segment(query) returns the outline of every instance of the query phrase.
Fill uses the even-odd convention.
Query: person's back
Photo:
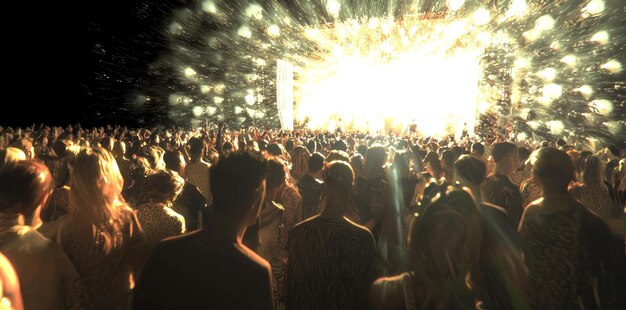
[[[364,227],[347,220],[332,220],[318,215],[297,225],[290,233],[288,271],[287,276],[286,305],[287,309],[359,309],[367,292],[367,288],[375,278],[375,271],[374,258],[376,254],[374,239],[370,232]]]
[[[304,220],[315,215],[319,214],[320,211],[319,206],[323,183],[323,182],[317,178],[321,178],[321,174],[323,169],[323,164],[325,159],[324,156],[319,153],[313,153],[308,160],[307,166],[309,171],[305,175],[301,177],[297,184],[302,200],[302,220]]]
[[[209,307],[215,309],[272,309],[271,288],[271,273],[269,263],[252,251],[235,243],[220,240],[220,236],[213,236],[201,229],[187,235],[168,239],[158,245],[146,266],[146,271],[135,293],[135,309],[197,309]]]
[[[242,241],[248,227],[256,222],[265,197],[265,183],[268,167],[267,162],[260,154],[249,151],[236,151],[225,156],[211,169],[211,190],[214,202],[203,229],[194,232],[187,235],[167,239],[160,243],[152,254],[135,289],[134,302],[134,309],[200,309],[204,308],[225,309],[273,309],[271,269],[269,263],[244,245]]]
[[[606,223],[588,210],[567,192],[567,186],[574,177],[574,166],[566,153],[553,148],[543,148],[538,152],[533,169],[533,175],[543,187],[544,197],[526,208],[520,227],[525,261],[529,274],[531,303],[535,308],[548,309],[588,309],[609,307],[615,300],[615,282],[617,258],[616,248],[612,242],[612,235]]]
[[[518,152],[517,148],[514,144],[507,142],[496,144],[492,152],[492,155],[496,164],[495,171],[487,180],[484,186],[485,201],[496,205],[506,209],[515,226],[517,226],[523,213],[523,202],[521,193],[518,187],[512,183],[509,177],[517,168],[518,160]]]

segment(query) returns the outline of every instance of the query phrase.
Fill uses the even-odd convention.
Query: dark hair
[[[217,164],[211,168],[210,175],[210,181],[211,191],[215,208],[227,212],[233,212],[229,208],[239,207],[243,203],[250,199],[254,192],[266,178],[268,171],[268,162],[260,153],[250,150],[239,150],[220,158]]]
[[[365,156],[368,148],[367,149],[367,145],[363,144],[360,144],[357,148],[357,152],[362,155]]]
[[[544,188],[544,190],[560,190],[567,189],[570,181],[574,179],[574,166],[569,156],[564,152],[555,148],[549,147],[543,147],[537,153],[533,165],[533,174],[537,177]]]
[[[340,151],[347,152],[348,148],[346,142],[342,140],[337,140],[339,141],[334,142],[331,147],[331,150],[336,150]]]
[[[184,185],[184,181],[176,172],[164,170],[160,170],[148,176],[147,176],[143,185],[143,193],[147,201],[166,203],[173,202],[181,191]]]
[[[287,177],[286,170],[285,172],[286,167],[282,160],[276,157],[274,157],[269,159],[268,164],[268,169],[269,169],[267,177],[266,184],[268,189],[277,187],[284,183]]]
[[[267,153],[274,156],[282,156],[283,154],[283,152],[280,146],[276,143],[272,143],[267,146]]]
[[[201,137],[192,137],[188,142],[189,147],[190,145],[190,151],[189,151],[191,156],[195,156],[197,157],[202,156],[205,147],[204,142]]]
[[[311,140],[308,141],[306,147],[309,151],[312,154],[316,152],[317,150],[317,146],[315,141],[311,139]]]
[[[38,206],[43,203],[45,198],[54,189],[54,182],[49,170],[43,163],[36,160],[23,160],[5,166],[0,172],[0,212],[5,212],[18,205],[22,209],[13,211],[20,213],[30,219]]]
[[[484,155],[485,149],[483,144],[477,142],[472,145],[471,150],[474,153],[476,153],[480,155]]]
[[[522,147],[518,149],[519,158],[524,162],[530,157],[531,151],[524,147]]]
[[[163,155],[163,160],[166,166],[166,168],[177,172],[181,170],[183,162],[182,161],[182,155],[180,151],[168,151]]]
[[[560,138],[558,140],[557,138],[556,144],[558,147],[562,147],[566,145],[566,141]]]
[[[325,159],[325,157],[320,153],[315,153],[309,158],[308,163],[308,171],[313,172],[317,172],[322,170]]]
[[[293,139],[290,139],[285,142],[285,148],[288,153],[290,153],[294,150],[295,144]]]
[[[345,191],[350,190],[354,184],[354,173],[352,167],[348,164],[350,163],[340,160],[336,161],[332,161],[329,166],[324,175],[324,182],[326,189]]]
[[[482,160],[473,155],[463,155],[454,163],[455,171],[457,176],[464,179],[473,184],[477,185],[482,184],[486,177],[487,170],[486,165]]]
[[[337,160],[346,161],[344,162],[348,163],[350,162],[350,158],[348,154],[344,151],[338,150],[332,150],[326,159],[327,162],[331,162]]]
[[[504,159],[509,155],[517,151],[517,147],[515,144],[508,142],[503,142],[501,143],[497,143],[494,147],[492,151],[492,155],[495,162],[498,163]]]

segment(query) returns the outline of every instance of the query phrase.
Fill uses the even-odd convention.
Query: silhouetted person
[[[543,188],[544,197],[527,207],[520,225],[520,232],[523,241],[526,264],[529,270],[531,302],[535,309],[602,309],[610,307],[620,292],[615,291],[615,274],[618,254],[612,242],[612,235],[607,224],[568,193],[568,186],[574,177],[574,166],[567,154],[554,148],[544,147],[539,150],[534,161],[533,175]]]
[[[211,190],[213,198],[213,212],[208,215],[204,228],[184,236],[167,239],[159,244],[152,255],[135,290],[134,309],[273,309],[271,270],[269,263],[241,243],[247,228],[256,221],[265,196],[266,187],[267,161],[258,154],[247,151],[237,151],[223,158],[211,169]]]
[[[487,180],[484,187],[485,201],[496,205],[502,207],[507,210],[509,216],[512,220],[514,225],[517,226],[523,212],[523,203],[521,194],[517,186],[511,182],[509,176],[513,174],[517,169],[519,153],[517,147],[513,144],[509,142],[503,142],[495,145],[492,151],[492,156],[496,164],[495,171]]]

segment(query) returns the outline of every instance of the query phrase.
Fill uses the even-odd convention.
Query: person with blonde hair
[[[39,215],[42,207],[48,200],[54,186],[52,177],[48,169],[43,163],[31,159],[10,164],[0,171],[0,250],[7,257],[14,267],[21,285],[21,295],[23,296],[25,309],[80,309],[82,305],[83,294],[81,285],[76,271],[61,247],[43,236],[36,228],[42,223]]]
[[[86,148],[81,151],[76,159],[70,179],[69,213],[45,229],[46,234],[63,248],[74,265],[85,286],[87,301],[85,308],[124,309],[129,307],[133,280],[148,254],[149,248],[135,213],[126,204],[122,196],[123,180],[115,160],[109,152],[99,147]]]
[[[603,219],[608,220],[612,215],[612,206],[613,202],[608,189],[603,181],[603,170],[602,163],[599,157],[591,155],[587,157],[583,166],[582,177],[582,182],[569,189],[570,194],[584,205]]]

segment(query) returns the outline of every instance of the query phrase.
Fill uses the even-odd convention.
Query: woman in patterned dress
[[[589,209],[605,220],[609,219],[612,214],[612,201],[608,189],[603,182],[603,173],[601,160],[596,155],[587,157],[583,167],[582,178],[583,182],[574,186],[570,189],[570,193],[579,201]]]
[[[171,207],[173,202],[182,190],[185,181],[175,172],[163,170],[160,170],[148,176],[143,187],[143,192],[147,203],[140,206],[137,210],[137,216],[149,243],[154,246],[160,241],[166,238],[178,235],[186,232],[185,220],[183,216],[175,212]]]

